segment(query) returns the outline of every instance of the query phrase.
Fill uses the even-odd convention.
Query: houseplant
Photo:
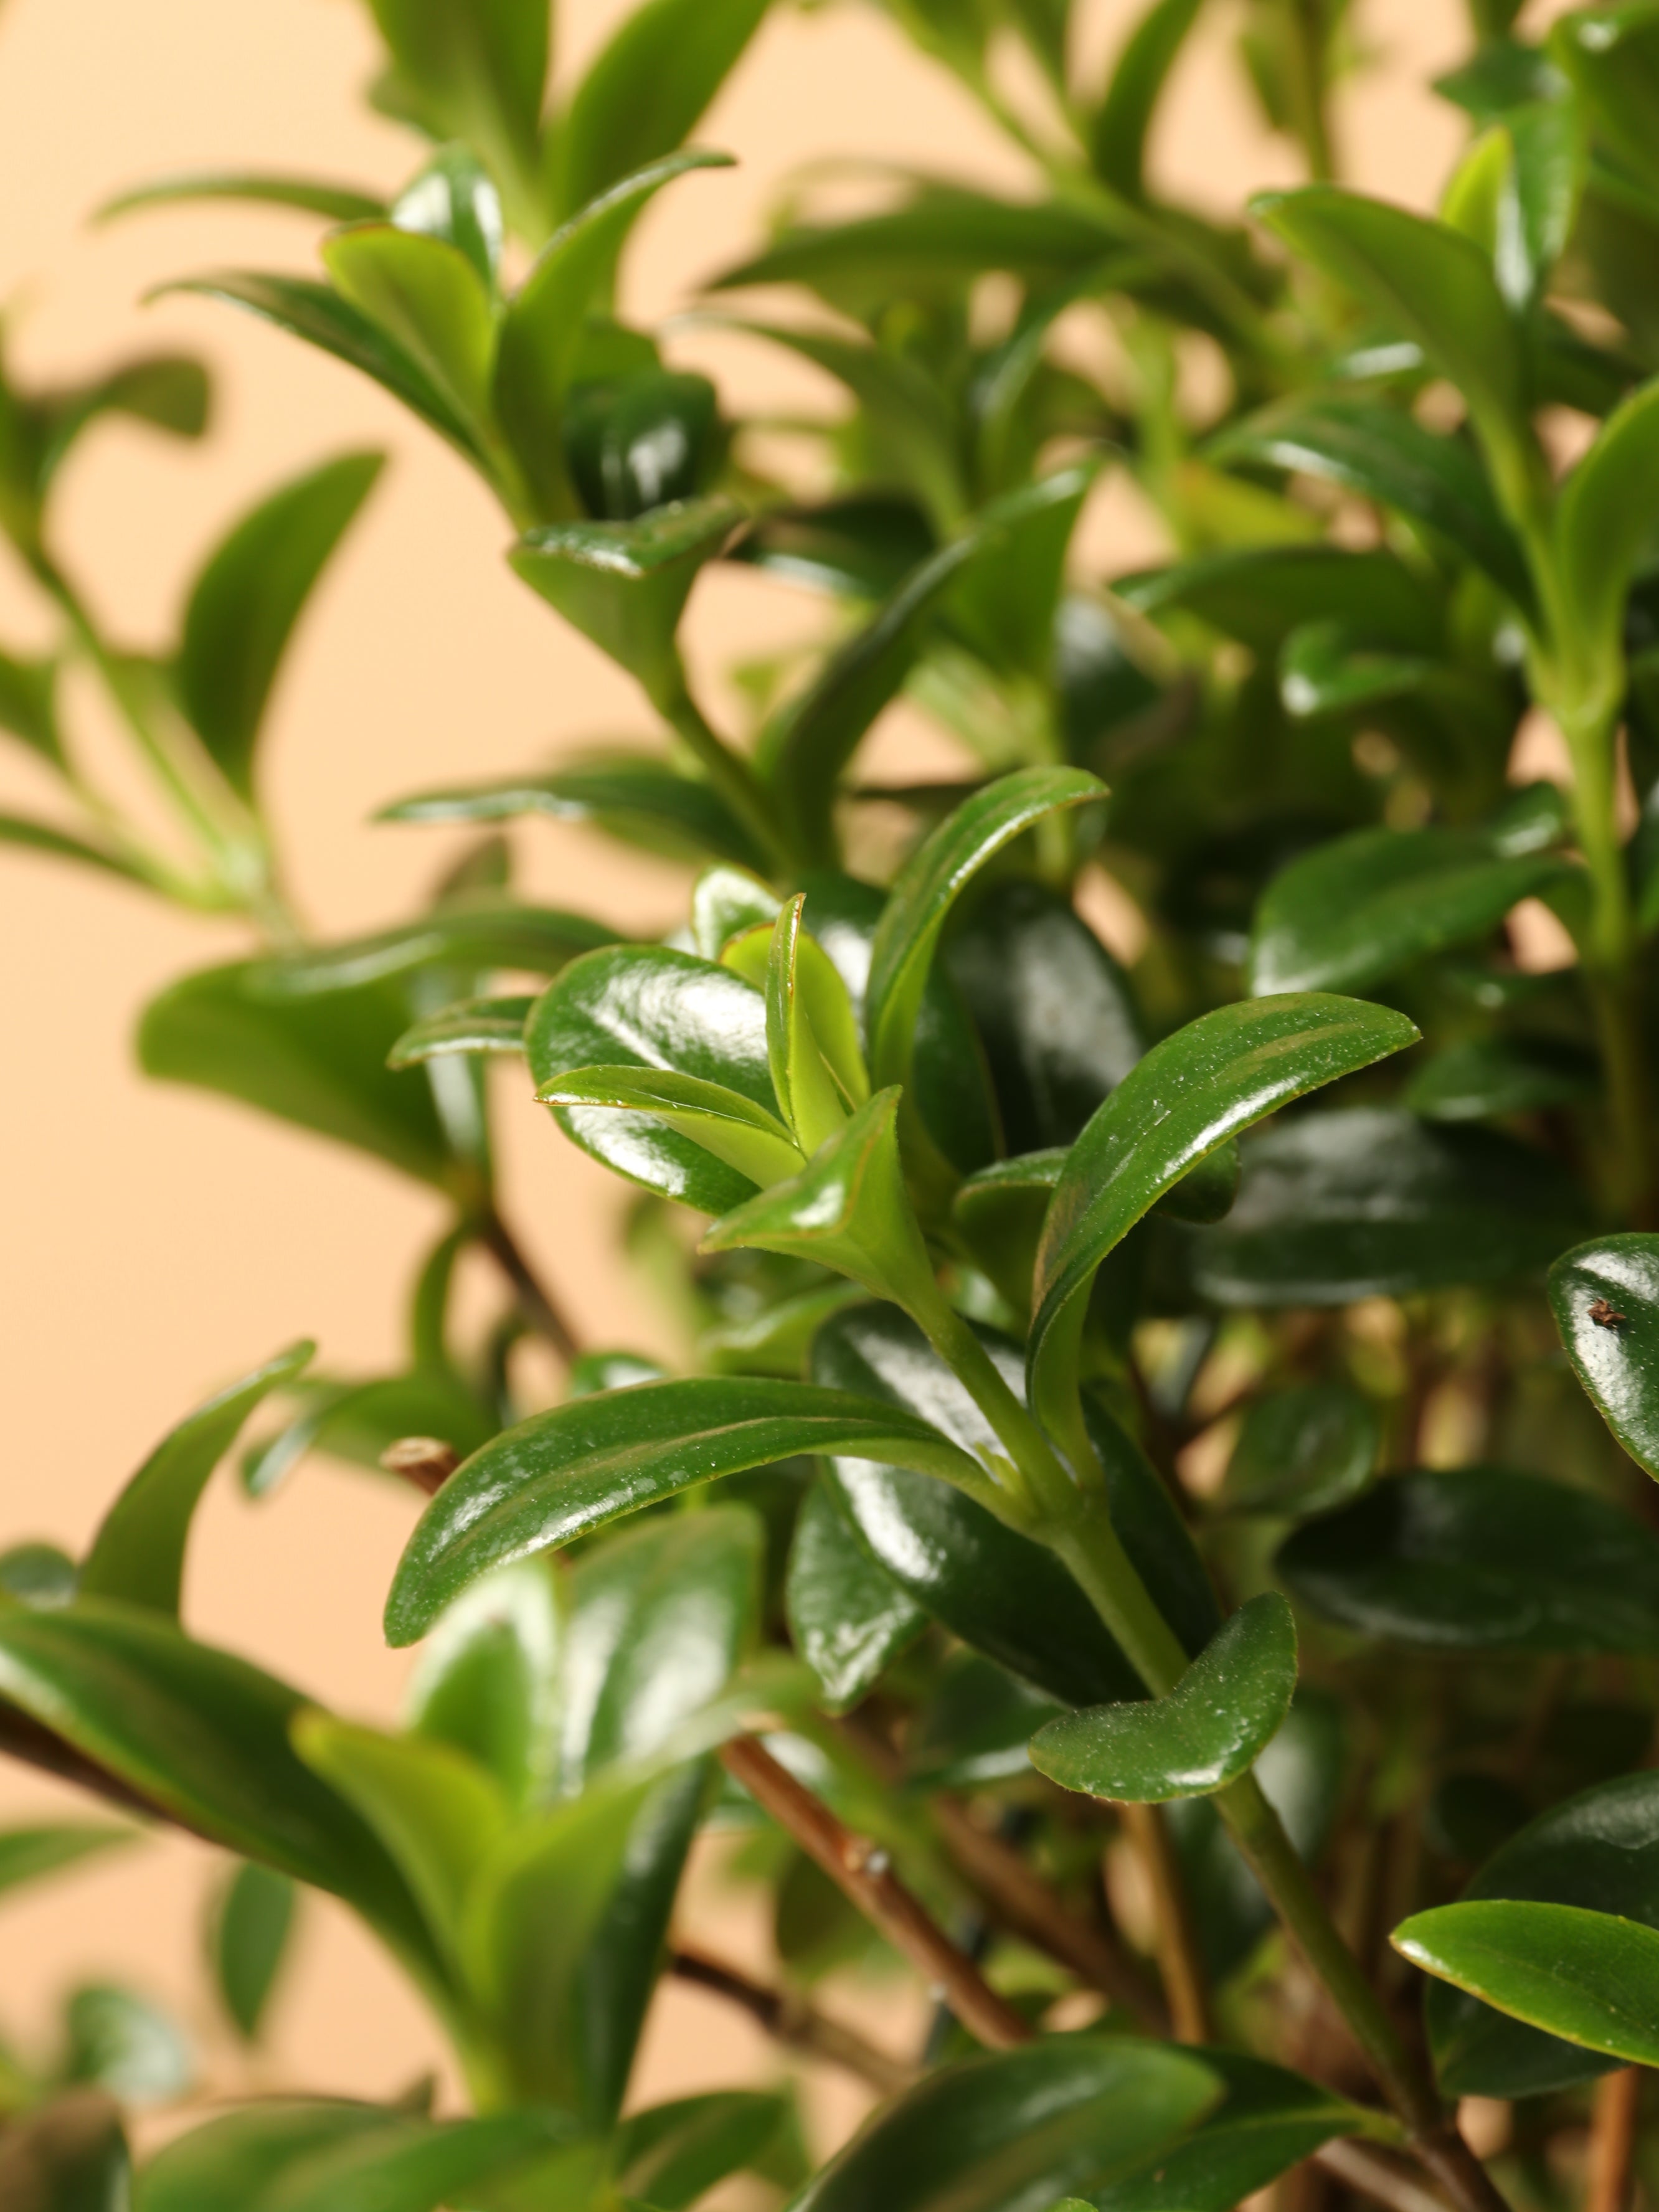
[[[388,68],[374,96],[428,142],[404,192],[225,173],[140,188],[125,210],[199,193],[280,201],[323,226],[315,277],[224,271],[182,280],[377,379],[500,498],[522,580],[635,678],[663,725],[662,750],[400,797],[392,818],[480,824],[477,850],[426,911],[346,944],[304,940],[259,803],[258,729],[287,636],[374,478],[374,455],[337,459],[270,495],[205,560],[167,655],[136,656],[102,634],[54,548],[52,477],[83,423],[112,405],[186,434],[203,419],[200,372],[155,358],[74,393],[6,392],[0,522],[63,623],[62,654],[0,666],[3,720],[62,773],[65,813],[0,830],[183,903],[246,917],[250,957],[180,978],[144,1014],[143,1064],[356,1146],[444,1193],[454,1218],[414,1288],[407,1366],[376,1377],[316,1375],[309,1346],[281,1352],[189,1415],[123,1489],[84,1559],[25,1542],[0,1560],[0,1742],[145,1817],[180,1822],[246,1861],[219,1922],[221,1977],[253,2029],[296,1882],[343,1898],[430,2002],[468,2086],[468,2116],[291,2097],[213,2116],[142,2165],[138,2206],[681,2206],[746,2170],[809,2206],[1223,2209],[1282,2177],[1393,2206],[1556,2203],[1585,2164],[1598,2204],[1622,2202],[1644,2155],[1638,2068],[1659,2057],[1659,1798],[1647,1773],[1659,1568],[1645,1474],[1659,1471],[1659,1271],[1650,1070],[1659,399],[1647,278],[1659,211],[1659,6],[1578,10],[1529,43],[1503,4],[1472,9],[1469,61],[1441,86],[1472,127],[1436,220],[1343,189],[1329,93],[1358,46],[1341,9],[1255,0],[1243,51],[1268,120],[1300,146],[1311,180],[1219,227],[1150,188],[1146,135],[1197,0],[1158,0],[1095,86],[1078,83],[1061,4],[892,7],[1025,153],[1024,198],[912,177],[856,219],[789,219],[707,300],[839,381],[848,412],[797,431],[836,489],[808,500],[712,387],[615,314],[617,266],[640,210],[719,156],[684,144],[765,13],[757,0],[650,0],[554,105],[540,4],[375,0]],[[194,1506],[247,1425],[243,1476],[256,1494],[325,1452],[429,1492],[386,1602],[390,1639],[425,1644],[401,1732],[353,1725],[183,1629],[178,1609]],[[595,1344],[533,1278],[491,1158],[489,1116],[528,1104],[641,1190],[635,1231],[694,1326],[684,1373]],[[629,2110],[634,2050],[660,1973],[692,1978],[883,2092],[869,2129],[815,2173],[775,2089]],[[691,860],[685,930],[663,945],[514,898],[496,825],[550,813]],[[825,645],[811,666],[756,671],[752,728],[714,727],[678,649],[700,569],[738,559],[823,592]],[[118,2104],[18,2072],[0,2149],[17,2201],[119,2203],[130,2166]],[[779,1987],[669,1942],[692,1838],[711,1823],[748,1831],[743,1863],[774,1891]],[[72,656],[101,680],[197,857],[169,864],[84,779],[59,727],[57,666]],[[897,1956],[940,2000],[922,2057],[868,2045],[808,1992],[829,1968]],[[1131,472],[1175,549],[1156,571],[1092,577],[1067,556],[1089,491],[1108,469]],[[859,749],[902,690],[957,742],[951,781],[870,787]],[[1136,906],[1146,940],[1126,965],[1077,915],[1074,887],[1103,868]],[[502,1311],[481,1345],[458,1340],[448,1290],[467,1246],[498,1263]],[[1511,782],[1516,732],[1535,708],[1562,733],[1561,781]],[[1455,2124],[1464,2094],[1512,2106],[1508,2144],[1485,2165]],[[98,1845],[86,1827],[9,1838],[17,1880]],[[511,1354],[528,1332],[564,1364],[559,1401],[526,1403]],[[1553,915],[1562,964],[1515,957],[1522,903]],[[1181,371],[1197,350],[1225,372],[1205,414]],[[796,312],[762,323],[732,301],[786,285]]]

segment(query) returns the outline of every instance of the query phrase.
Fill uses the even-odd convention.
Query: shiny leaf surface
[[[827,1710],[842,1713],[860,1703],[893,1659],[911,1644],[927,1625],[929,1615],[869,1552],[848,1521],[834,1488],[822,1481],[809,1492],[798,1520],[788,1564],[786,1606],[792,1641],[820,1681]]]
[[[1302,1384],[1261,1398],[1247,1409],[1217,1500],[1231,1511],[1300,1516],[1329,1511],[1351,1501],[1370,1481],[1381,1442],[1381,1426],[1375,1409],[1357,1390],[1339,1382]]]
[[[1659,1478],[1659,1238],[1642,1232],[1607,1237],[1565,1254],[1550,1269],[1549,1296],[1558,1329],[1579,1381],[1621,1444],[1648,1473]]]
[[[1533,2027],[1611,2057],[1650,2067],[1659,2061],[1659,1932],[1641,1923],[1562,1904],[1470,1899],[1416,1914],[1394,1930],[1391,1942],[1412,1964]]]

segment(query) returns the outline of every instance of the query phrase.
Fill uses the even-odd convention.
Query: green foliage
[[[728,154],[686,143],[763,31],[766,0],[640,0],[573,75],[546,0],[368,0],[379,112],[423,140],[401,191],[230,167],[139,184],[106,214],[199,200],[283,209],[321,229],[310,269],[185,280],[370,377],[472,469],[507,517],[512,572],[637,684],[648,727],[626,745],[561,727],[556,760],[385,795],[380,820],[476,833],[442,882],[349,937],[319,936],[290,904],[295,826],[264,812],[283,666],[381,462],[325,459],[230,520],[145,651],[108,632],[59,546],[58,485],[112,413],[193,439],[209,412],[200,368],[157,356],[39,389],[0,363],[0,523],[46,611],[27,648],[0,640],[0,730],[46,806],[0,812],[0,847],[241,929],[143,1012],[141,1066],[399,1171],[436,1211],[396,1356],[354,1375],[290,1350],[185,1415],[114,1498],[81,1559],[33,1535],[0,1553],[0,1749],[227,1851],[205,1924],[219,2033],[263,2046],[307,1888],[331,1892],[388,1948],[447,2038],[467,2109],[330,2100],[311,2075],[180,2128],[132,2168],[122,2112],[184,2095],[199,2061],[149,1999],[104,1979],[70,1990],[52,2055],[0,2057],[0,2199],[31,2212],[677,2212],[742,2174],[806,2212],[1224,2212],[1322,2153],[1328,2185],[1474,2212],[1559,2205],[1596,2074],[1659,2061],[1659,1797],[1650,1771],[1659,1570],[1640,1474],[1659,1475],[1659,1120],[1651,1061],[1659,886],[1659,11],[1647,0],[1570,11],[1532,44],[1507,0],[1473,7],[1474,52],[1438,86],[1473,128],[1434,216],[1345,188],[1334,88],[1367,58],[1340,1],[1249,0],[1238,48],[1260,108],[1308,171],[1232,225],[1173,201],[1159,181],[1165,92],[1218,20],[1190,0],[1152,0],[1091,82],[1066,0],[887,0],[886,15],[1015,149],[1020,191],[912,172],[847,218],[805,179],[736,266],[687,269],[732,329],[808,365],[835,398],[779,425],[626,316],[629,240],[661,191],[719,191]],[[400,1482],[412,1526],[385,1603],[389,1639],[421,1646],[399,1726],[362,1726],[186,1629],[179,1606],[196,1506],[255,1414],[241,1510],[319,1457]],[[824,2163],[784,2082],[643,2102],[641,2034],[670,1971],[878,2089],[878,2111]],[[560,1221],[520,1225],[510,1115],[621,1179],[650,1353],[594,1336],[584,1251]],[[593,918],[526,897],[513,867],[552,817],[681,868],[684,900]],[[684,1871],[715,1838],[776,1937],[775,1986],[698,1953]],[[701,610],[725,563],[823,617],[709,686]],[[808,1985],[908,1973],[945,2000],[922,2052],[854,2034]],[[70,1873],[131,1830],[68,1823],[0,1835],[0,1888]],[[1163,557],[1127,574],[1092,520],[1105,483],[1156,520]],[[1515,2102],[1513,2147],[1486,2172],[1451,2124],[1466,2094]],[[1561,776],[1513,788],[1516,735],[1536,711],[1566,740]],[[930,725],[927,773],[896,781],[895,708]],[[1399,2018],[1425,1992],[1428,2067]]]

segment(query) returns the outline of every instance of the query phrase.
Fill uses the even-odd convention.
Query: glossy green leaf
[[[489,471],[491,464],[474,424],[439,379],[393,335],[328,285],[313,280],[256,271],[222,271],[165,288],[218,300],[241,308],[360,370],[384,387],[458,449],[473,465]]]
[[[670,372],[653,366],[617,379],[577,380],[569,393],[563,432],[564,459],[581,503],[595,519],[631,520],[665,503],[693,497],[704,489],[720,459],[725,439],[715,386],[700,374]]]
[[[1226,2095],[1181,2144],[1140,2172],[1091,2196],[1091,2212],[1229,2212],[1326,2142],[1338,2136],[1386,2134],[1389,2123],[1376,2114],[1291,2071],[1238,2051],[1205,2045],[1194,2053],[1226,2084]]]
[[[791,834],[814,864],[825,865],[835,857],[831,807],[841,776],[878,716],[897,694],[921,651],[928,617],[981,548],[976,537],[958,538],[926,557],[906,576],[866,624],[838,647],[811,684],[787,705],[769,738],[768,775],[785,811]]]
[[[1286,867],[1272,880],[1258,905],[1249,960],[1250,988],[1257,994],[1363,988],[1383,979],[1416,958],[1486,937],[1521,899],[1539,894],[1567,872],[1569,865],[1548,852],[1504,856],[1488,833],[1439,828],[1410,831],[1370,830],[1329,840]]]
[[[785,1600],[792,1641],[821,1683],[827,1711],[846,1711],[861,1701],[890,1662],[913,1643],[927,1625],[928,1614],[865,1547],[849,1522],[834,1489],[821,1481],[809,1493],[798,1520],[789,1558]]]
[[[1125,973],[1084,921],[1060,898],[1035,882],[1016,881],[993,886],[952,937],[944,957],[963,994],[987,1052],[1007,1149],[1014,1156],[1073,1142],[1102,1100],[1127,1074],[1146,1048],[1138,1013]]]
[[[1299,1516],[1325,1512],[1349,1503],[1370,1481],[1381,1442],[1381,1427],[1375,1408],[1356,1390],[1342,1382],[1316,1382],[1274,1392],[1249,1407],[1217,1498],[1219,1504],[1233,1511]]]
[[[1548,1809],[1499,1846],[1467,1887],[1466,1900],[1516,1899],[1557,1905],[1620,1917],[1659,1931],[1659,1782],[1651,1772],[1638,1772],[1601,1784]],[[1527,2097],[1583,2081],[1608,2069],[1610,2060],[1500,2014],[1465,1991],[1437,1983],[1426,1992],[1425,2015],[1437,2069],[1447,2094]]]
[[[1045,2207],[1070,2192],[1102,2189],[1175,2147],[1219,2099],[1220,2080],[1194,2054],[1131,2039],[1075,2036],[1045,2040],[1025,2049],[975,2057],[939,2070],[880,2112],[795,2199],[793,2212],[866,2212],[877,2202],[887,2212],[1011,2212],[1017,2207]]]
[[[1413,1113],[1433,1121],[1463,1121],[1537,1112],[1585,1102],[1594,1096],[1597,1073],[1594,1058],[1582,1048],[1549,1040],[1495,1036],[1471,1040],[1443,1048],[1420,1066],[1401,1094],[1403,1103]]]
[[[1285,1719],[1297,1681],[1297,1638],[1290,1607],[1276,1592],[1267,1592],[1248,1601],[1222,1626],[1164,1697],[1088,1708],[1050,1721],[1030,1741],[1031,1763],[1065,1789],[1122,1802],[1149,1802],[1213,1793],[1246,1772]]]
[[[632,1120],[643,1115],[702,1148],[738,1176],[763,1188],[797,1172],[803,1157],[782,1121],[737,1091],[671,1071],[599,1066],[574,1070],[553,1079],[537,1092],[538,1098],[586,1130],[599,1115],[613,1113]],[[604,1158],[602,1146],[592,1147]]]
[[[640,682],[654,704],[671,706],[681,684],[674,633],[699,569],[721,550],[741,519],[741,509],[723,495],[672,503],[631,522],[586,522],[552,525],[530,532],[509,556],[514,569],[578,629]]]
[[[1276,1570],[1300,1601],[1356,1632],[1435,1650],[1644,1654],[1659,1650],[1659,1540],[1633,1516],[1594,1493],[1537,1475],[1467,1466],[1450,1472],[1419,1472],[1383,1480],[1352,1505],[1301,1528],[1279,1548]]]
[[[136,1831],[107,1824],[62,1823],[0,1829],[0,1896],[76,1865],[106,1850],[137,1840]]]
[[[1499,509],[1477,454],[1465,440],[1429,431],[1405,410],[1366,399],[1323,395],[1291,399],[1229,428],[1206,447],[1206,457],[1222,465],[1267,465],[1315,477],[1393,508],[1455,545],[1523,607],[1531,602],[1531,583],[1519,543]]]
[[[349,225],[328,235],[321,252],[337,292],[415,362],[468,424],[480,424],[487,418],[495,328],[488,288],[468,255],[443,240],[401,228],[394,222]]]
[[[405,1030],[387,1054],[387,1065],[396,1072],[419,1065],[429,1060],[453,1054],[525,1054],[525,1025],[537,1000],[527,994],[471,1000],[455,1005]]]
[[[1062,1436],[1075,1432],[1066,1403],[1091,1285],[1103,1261],[1150,1207],[1204,1156],[1284,1103],[1399,1050],[1416,1039],[1414,1025],[1393,1010],[1325,994],[1306,994],[1222,1007],[1175,1031],[1144,1057],[1096,1113],[1072,1150],[1047,1217],[1036,1265],[1034,1323],[1030,1358],[1034,1402]]]
[[[1504,1285],[1539,1275],[1589,1225],[1586,1199],[1553,1157],[1490,1129],[1425,1122],[1389,1109],[1310,1112],[1244,1145],[1241,1193],[1226,1220],[1192,1237],[1188,1256],[1191,1282],[1204,1297],[1224,1306],[1340,1305],[1369,1297],[1405,1295],[1458,1285]]]
[[[766,14],[768,0],[648,0],[627,17],[580,80],[557,125],[553,165],[553,211],[565,220],[628,175],[676,149],[696,124],[737,63]]]
[[[627,842],[681,857],[726,859],[746,868],[765,864],[748,833],[706,782],[647,759],[617,756],[598,765],[419,794],[382,811],[381,819],[416,823],[504,821],[539,814],[562,820],[587,822]]]
[[[204,1486],[253,1411],[272,1390],[284,1389],[301,1373],[314,1354],[315,1346],[303,1341],[278,1354],[194,1410],[159,1443],[108,1510],[79,1572],[79,1590],[83,1596],[122,1600],[177,1616],[191,1524]]]
[[[1659,497],[1659,382],[1642,386],[1613,413],[1562,488],[1554,529],[1557,564],[1565,598],[1563,620],[1566,628],[1559,649],[1575,656],[1601,683],[1619,684],[1625,604],[1632,574],[1649,542],[1646,517]]]
[[[726,2177],[765,2156],[789,2122],[791,2106],[785,2096],[741,2091],[723,2091],[681,2099],[636,2112],[622,2123],[617,2136],[616,2155],[619,2185],[631,2195],[641,2197],[659,2212],[680,2212]]]
[[[297,1900],[294,1885],[288,1876],[251,1862],[238,1867],[221,1894],[209,1929],[209,1958],[218,1996],[240,2036],[248,2044],[257,2043],[287,1954],[295,1923]]]
[[[1120,580],[1115,589],[1129,605],[1155,618],[1180,609],[1262,655],[1276,653],[1290,633],[1315,622],[1341,622],[1377,644],[1425,654],[1437,650],[1441,627],[1440,612],[1427,586],[1394,554],[1380,550],[1351,552],[1324,545],[1229,548],[1167,568]]]
[[[196,578],[187,602],[175,671],[180,703],[219,768],[245,799],[253,794],[255,749],[274,681],[296,622],[323,569],[375,483],[385,457],[362,452],[343,457],[291,482],[246,514],[213,552]]]
[[[276,2099],[221,2114],[168,2144],[147,2163],[138,2184],[134,2212],[428,2212],[528,2166],[570,2130],[557,2115],[526,2112],[439,2124],[400,2109],[341,2100]]]
[[[414,1734],[465,1753],[495,1780],[512,1808],[520,1809],[547,1794],[556,1765],[556,1733],[565,1630],[560,1592],[544,1562],[526,1562],[484,1577],[471,1585],[441,1616],[422,1648],[406,1695],[406,1723]]]
[[[58,1547],[41,1542],[25,1542],[0,1552],[0,1595],[27,1606],[51,1608],[69,1604],[74,1597],[77,1578],[76,1563]]]
[[[1620,1443],[1648,1473],[1659,1478],[1659,1237],[1636,1232],[1603,1237],[1563,1255],[1550,1269],[1549,1297],[1557,1327],[1577,1378]]]
[[[1098,453],[1021,486],[982,507],[975,520],[969,557],[951,581],[945,609],[951,628],[988,666],[1007,680],[1050,681],[1054,652],[1054,632],[1068,553],[1081,509],[1105,462]]]
[[[1144,197],[1146,148],[1153,116],[1169,75],[1198,16],[1202,0],[1156,0],[1144,11],[1115,59],[1103,99],[1090,125],[1089,149],[1095,172],[1115,191],[1133,200]]]
[[[1028,1316],[1032,1299],[1036,1257],[1050,1200],[1063,1171],[1067,1150],[1054,1146],[999,1162],[965,1180],[952,1200],[952,1218],[972,1258],[1017,1315]]]
[[[776,1096],[803,1153],[809,1155],[845,1126],[849,1108],[861,1105],[868,1097],[868,1080],[849,994],[832,963],[801,926],[805,894],[796,894],[768,933],[769,947],[765,976],[769,1057]],[[726,963],[742,969],[741,940],[725,953]]]
[[[1524,410],[1522,354],[1510,313],[1486,258],[1471,241],[1443,223],[1329,185],[1258,196],[1252,210],[1293,252],[1358,296],[1390,328],[1413,342],[1463,392],[1494,464],[1508,476],[1502,490],[1511,499],[1524,488],[1532,443]]]
[[[755,517],[726,557],[818,591],[861,600],[885,600],[935,548],[934,534],[915,500],[900,494],[876,490],[851,494],[817,504],[770,507]]]
[[[81,2087],[65,2091],[37,2109],[10,2121],[0,2138],[0,2199],[19,2212],[125,2212],[131,2201],[131,2161],[118,2103],[100,2091]]]
[[[572,1070],[630,1066],[675,1074],[736,1093],[768,1115],[776,1109],[767,1050],[764,999],[759,990],[726,968],[663,947],[615,947],[575,961],[536,1005],[525,1027],[525,1045],[532,1079],[543,1091]],[[577,1106],[553,1109],[564,1133],[622,1175],[711,1214],[721,1214],[751,1194],[753,1182],[654,1115]]]
[[[1054,1553],[1007,1528],[988,1510],[925,1472],[878,1466],[848,1454],[834,1460],[831,1487],[868,1552],[914,1600],[964,1642],[1069,1705],[1093,1705],[1139,1696],[1142,1686],[1080,1588]],[[813,1344],[812,1376],[822,1384],[889,1401],[926,1416],[966,1451],[985,1449],[988,1426],[963,1388],[909,1321],[890,1306],[866,1304],[838,1316],[822,1327]],[[1188,1534],[1158,1478],[1126,1436],[1091,1407],[1115,1528],[1159,1607],[1189,1650],[1201,1649],[1218,1623],[1214,1598]],[[1019,1395],[1024,1383],[1018,1348],[982,1331],[981,1342],[1011,1389]]]
[[[590,316],[605,305],[618,255],[638,216],[659,188],[693,170],[728,165],[726,155],[693,152],[670,155],[624,178],[570,216],[548,242],[501,319],[495,378],[494,403],[538,510],[548,520],[572,513],[573,504],[562,458],[565,398],[579,368]]]
[[[492,295],[495,289],[503,239],[503,218],[499,193],[487,172],[470,149],[459,144],[442,148],[399,195],[388,213],[393,226],[414,235],[435,239],[461,252]]]
[[[421,1180],[446,1186],[456,1172],[429,1091],[422,1080],[387,1072],[386,1057],[410,1023],[410,1003],[394,982],[380,982],[298,1000],[267,996],[268,986],[281,980],[282,963],[255,961],[204,970],[183,978],[149,1003],[140,1023],[137,1042],[139,1063],[149,1075],[216,1091],[373,1153]]]
[[[94,219],[100,222],[147,208],[185,203],[222,200],[288,208],[343,222],[382,217],[387,212],[386,201],[358,188],[323,179],[279,173],[225,169],[185,172],[161,176],[121,191],[100,204]]]
[[[196,2074],[196,2060],[188,2039],[174,2019],[154,2002],[125,1988],[110,1984],[93,1984],[74,1990],[64,2008],[67,2048],[63,2071],[69,2081],[94,2084],[131,2107],[175,2102],[191,2087]]]
[[[980,1467],[922,1419],[878,1402],[803,1384],[761,1379],[697,1378],[658,1383],[583,1398],[534,1417],[487,1446],[450,1478],[422,1516],[401,1560],[387,1603],[387,1635],[396,1645],[415,1641],[465,1584],[494,1566],[566,1543],[586,1530],[705,1480],[799,1454],[854,1451],[885,1463],[920,1467],[972,1485],[984,1480]]]
[[[412,1899],[387,1856],[353,1811],[300,1762],[289,1745],[289,1724],[306,1702],[298,1692],[239,1658],[185,1638],[173,1624],[149,1610],[90,1601],[56,1613],[0,1608],[0,1692],[173,1817],[218,1843],[349,1899],[370,1920],[418,1975],[429,1975],[434,1962]]]
[[[1467,1900],[1419,1913],[1393,1930],[1392,1943],[1412,1964],[1519,2021],[1576,2045],[1633,2064],[1659,2063],[1659,1932],[1639,1922],[1557,1903],[1495,1900]]]
[[[1033,768],[1013,772],[975,795],[938,828],[911,858],[895,882],[872,951],[866,1016],[872,1079],[878,1084],[908,1079],[914,1032],[934,951],[954,905],[976,875],[1006,847],[1043,817],[1104,798],[1104,786],[1085,771],[1062,768]]]

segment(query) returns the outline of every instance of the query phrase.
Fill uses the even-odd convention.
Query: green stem
[[[750,764],[726,744],[704,717],[682,678],[653,702],[695,755],[714,787],[774,862],[787,872],[793,856],[767,801],[765,792]]]
[[[1336,172],[1328,112],[1328,41],[1322,0],[1283,0],[1288,86],[1293,130],[1304,149],[1311,179],[1321,183],[1333,180]]]

